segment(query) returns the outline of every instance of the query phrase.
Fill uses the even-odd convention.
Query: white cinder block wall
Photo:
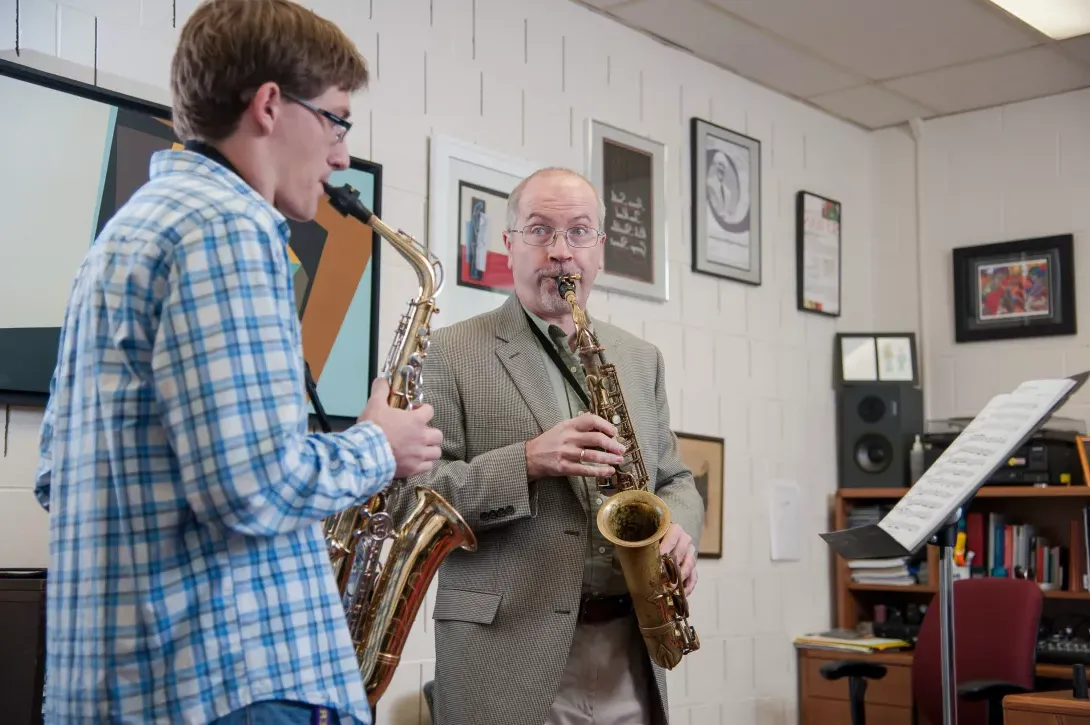
[[[867,278],[896,263],[874,252],[886,239],[873,215],[872,185],[885,200],[897,191],[883,186],[873,136],[640,35],[567,0],[321,0],[313,8],[340,24],[358,43],[373,69],[373,86],[355,101],[351,153],[384,164],[383,218],[420,238],[425,238],[428,135],[439,131],[539,163],[584,169],[584,123],[591,116],[667,143],[671,301],[659,305],[599,291],[592,299],[591,312],[658,344],[665,356],[673,426],[678,430],[726,438],[724,557],[699,561],[700,582],[692,602],[692,617],[703,646],[671,675],[671,709],[676,725],[788,725],[797,721],[793,636],[830,625],[827,552],[817,535],[826,527],[826,498],[836,488],[831,360],[834,329],[870,329],[885,285]],[[65,0],[18,0],[20,60],[160,102],[167,101],[169,61],[177,31],[194,5],[193,0]],[[688,123],[693,114],[762,140],[764,280],[758,288],[690,273]],[[844,202],[843,317],[837,322],[795,310],[794,194],[803,187]],[[47,562],[46,519],[31,496],[39,412],[11,409],[0,466],[0,566],[44,566]],[[413,725],[427,721],[419,690],[433,672],[429,611],[421,614],[392,687],[380,704],[382,722]],[[808,548],[801,562],[770,562],[766,485],[776,477],[799,481],[805,515],[801,535]],[[397,254],[382,255],[381,345],[386,345],[416,279]],[[16,1],[0,0],[0,50],[14,57]]]
[[[917,319],[923,328],[926,411],[930,418],[973,415],[996,393],[1007,391],[1028,378],[1069,375],[1090,367],[1090,203],[1090,91],[1085,90],[924,122],[921,126],[919,153],[920,194],[919,205],[921,270],[918,285],[909,285],[892,274],[888,280],[897,294],[875,294],[876,314],[884,320],[904,309],[922,308]],[[1079,332],[1076,336],[973,343],[954,343],[952,248],[1064,233],[1074,233],[1076,304]],[[890,211],[899,207],[891,185],[912,176],[915,152],[906,130],[887,130],[875,135],[875,160],[884,170],[886,185],[875,192],[883,201],[876,210],[888,239],[897,239],[896,251],[879,236],[874,239],[875,253],[890,261],[915,256],[911,236],[898,234],[905,226],[893,223]],[[1057,414],[1085,422],[1090,416],[1090,392],[1083,390]],[[905,225],[913,209],[901,207]]]

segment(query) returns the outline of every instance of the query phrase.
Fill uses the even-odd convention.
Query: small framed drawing
[[[758,140],[694,117],[690,125],[692,220],[692,271],[755,285],[761,285],[761,144]]]
[[[916,358],[916,340],[914,332],[899,333],[837,333],[834,351],[834,368],[837,372],[836,386],[875,382],[918,385],[919,374]]]
[[[588,122],[588,177],[601,196],[604,204],[604,267],[595,284],[602,288],[658,301],[668,301],[667,214],[665,199],[666,149],[663,144],[590,118]]]
[[[434,328],[442,327],[495,308],[502,304],[513,292],[513,278],[507,263],[508,255],[503,241],[508,197],[521,180],[538,168],[527,161],[491,152],[477,145],[437,134],[431,139],[430,158],[430,193],[428,235],[429,251],[438,258],[443,268],[444,282],[439,313],[434,318]]]
[[[818,313],[835,317],[840,317],[841,291],[841,203],[807,191],[798,191],[796,198],[796,242],[797,306],[799,310]]]
[[[715,437],[683,433],[674,433],[678,439],[680,454],[685,465],[690,468],[698,491],[703,501],[704,509],[704,524],[700,541],[697,547],[698,558],[722,558],[722,527],[724,512],[724,439]]]
[[[1077,334],[1073,235],[1066,234],[958,248],[952,251],[954,281],[955,337],[957,342],[969,342]]]

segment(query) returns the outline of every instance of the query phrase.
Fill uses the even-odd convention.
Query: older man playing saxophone
[[[614,424],[588,413],[576,387],[583,369],[570,344],[574,329],[571,306],[556,291],[559,274],[581,274],[576,297],[583,310],[604,260],[602,202],[592,185],[575,171],[546,168],[523,180],[510,196],[505,241],[516,294],[497,309],[433,332],[424,369],[435,426],[443,432],[442,457],[431,472],[410,481],[435,489],[457,508],[478,537],[477,552],[453,551],[441,565],[435,607],[436,677],[433,708],[436,725],[508,725],[514,722],[558,725],[668,722],[666,673],[649,658],[613,546],[599,533],[595,515],[608,498],[598,490],[598,478],[611,476],[623,453]],[[662,355],[655,346],[588,314],[595,333],[616,366],[649,479],[647,486],[667,504],[672,522],[659,548],[677,560],[686,595],[697,583],[695,546],[703,524],[703,504],[671,431]],[[411,485],[398,488],[390,502],[395,518],[404,519],[414,501]]]

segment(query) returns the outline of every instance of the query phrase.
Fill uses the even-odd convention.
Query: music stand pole
[[[929,541],[939,549],[939,572],[938,593],[940,614],[941,674],[943,685],[943,725],[957,725],[957,694],[954,625],[953,556],[956,544],[958,523],[962,514],[962,507],[959,507],[943,526]]]

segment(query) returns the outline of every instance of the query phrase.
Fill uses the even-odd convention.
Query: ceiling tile
[[[925,118],[934,115],[934,111],[904,98],[878,86],[866,85],[811,97],[811,102],[838,116],[851,120],[868,128],[875,129],[902,123],[916,117]]]
[[[841,71],[806,54],[769,38],[754,28],[696,0],[642,0],[609,10],[629,24],[643,28],[671,42],[689,49],[700,57],[728,68],[757,82],[782,92],[798,96],[808,96],[858,85],[862,79]]]
[[[830,61],[875,79],[885,79],[908,75],[948,65],[1027,48],[1043,42],[1041,37],[988,10],[976,0],[703,0],[804,46]]]
[[[888,82],[886,86],[944,113],[950,113],[1040,97],[1075,89],[1090,86],[1090,66],[1071,60],[1057,52],[1046,48],[1038,48],[1001,57],[926,73]]]

